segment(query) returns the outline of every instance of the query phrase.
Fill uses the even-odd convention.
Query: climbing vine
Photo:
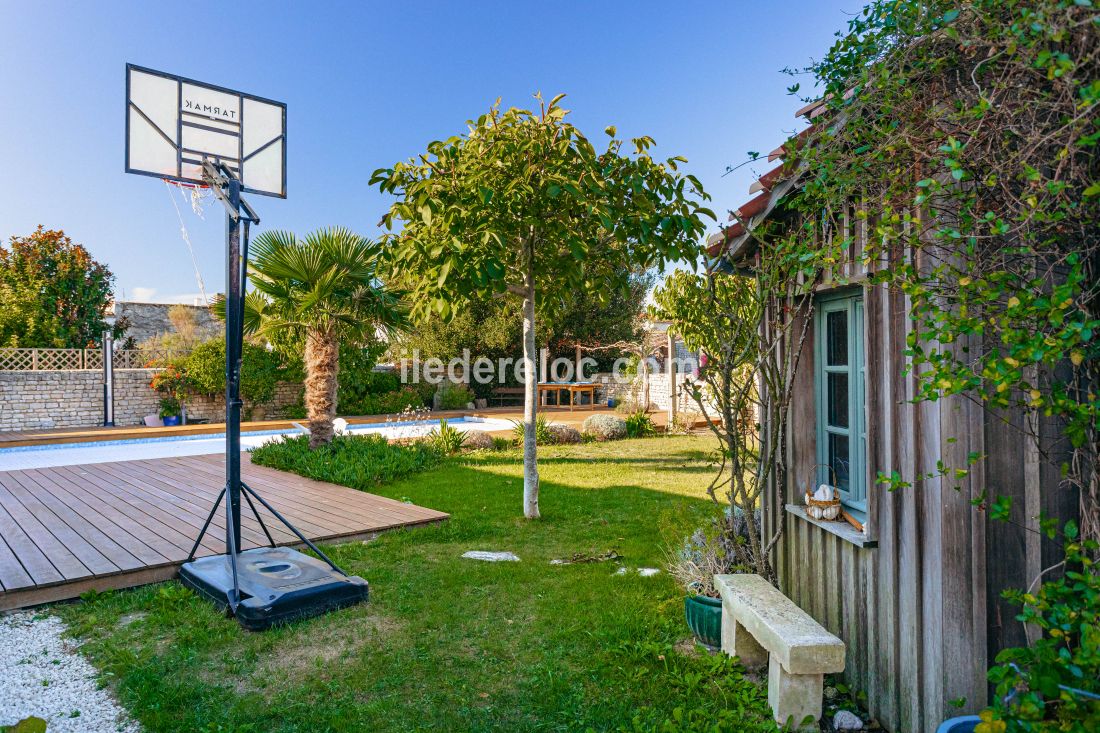
[[[822,61],[809,68],[826,97],[811,132],[787,163],[804,172],[802,189],[790,204],[811,221],[827,220],[845,209],[870,232],[861,256],[873,279],[906,293],[916,327],[908,334],[908,354],[922,401],[962,394],[978,399],[994,410],[1023,409],[1031,418],[1026,427],[1047,459],[1063,463],[1063,488],[1079,492],[1082,536],[1100,538],[1099,402],[1100,258],[1100,170],[1095,153],[1100,134],[1098,56],[1100,52],[1100,15],[1088,0],[981,0],[963,5],[947,2],[877,2],[867,6]],[[1038,440],[1038,417],[1052,419],[1069,446]],[[854,240],[837,236],[830,243],[838,262]],[[882,478],[894,487],[905,483],[897,474]]]
[[[845,279],[844,263],[855,245],[872,283],[904,294],[912,323],[906,353],[918,387],[917,400],[935,401],[954,394],[981,402],[992,415],[1025,414],[1024,428],[1044,460],[1062,466],[1060,489],[1079,496],[1079,525],[1044,521],[1041,530],[1063,539],[1073,560],[1062,586],[1043,585],[1045,598],[1083,598],[1065,587],[1086,588],[1100,535],[1100,230],[1100,168],[1095,151],[1100,137],[1100,14],[1089,0],[975,0],[971,2],[876,0],[861,11],[822,60],[802,70],[813,78],[821,106],[811,112],[812,129],[785,144],[785,176],[799,183],[782,201],[784,221],[802,221],[801,227],[757,226],[753,238],[803,265],[805,279]],[[1042,654],[1019,651],[1013,659],[1049,680],[1085,676],[1078,686],[1094,686],[1100,667],[1093,655],[1080,656],[1081,634],[1063,633]],[[1018,707],[987,717],[988,730],[1041,730],[1023,722]],[[963,479],[980,456],[972,453],[964,466],[940,466],[938,475]],[[998,517],[1008,515],[1007,498],[985,497],[975,502]],[[879,481],[894,489],[920,478],[882,472]],[[1084,605],[1056,609],[1079,619]],[[1035,596],[1022,593],[1017,598],[1034,612]],[[777,297],[787,287],[773,283]]]

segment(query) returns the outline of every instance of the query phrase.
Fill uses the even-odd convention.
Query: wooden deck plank
[[[119,570],[135,569],[146,564],[105,534],[102,530],[75,510],[71,502],[49,500],[57,498],[46,487],[53,482],[49,474],[36,478],[22,470],[10,474],[15,481],[21,484],[27,493],[44,505],[48,504],[50,511],[91,548],[109,563]],[[89,563],[84,563],[93,569]]]
[[[49,497],[40,496],[37,484],[26,477],[22,471],[6,472],[2,480],[10,492],[60,541],[74,554],[87,569],[93,573],[101,573],[114,572],[124,568],[119,565],[91,540],[85,537],[77,526],[78,522],[69,508],[63,504],[49,501]],[[131,555],[126,565],[134,561]]]
[[[52,563],[1,504],[0,507],[0,536],[10,548],[29,579],[28,585],[46,584],[62,580],[64,576],[56,569]],[[5,590],[21,586],[21,575],[12,567],[11,574],[2,576]]]
[[[38,469],[24,470],[25,475],[37,481],[41,487],[59,501],[70,507],[84,519],[116,543],[144,565],[154,564],[167,561],[171,553],[166,554],[160,538],[149,532],[141,525],[115,507],[98,499],[94,492],[78,488],[69,483],[68,474],[43,472]]]
[[[0,475],[0,502],[25,533],[43,554],[47,555],[53,565],[64,578],[74,578],[89,574],[89,570],[68,547],[65,540],[70,538],[64,532],[62,538],[56,537],[47,526],[43,525],[40,518],[22,504],[10,491],[7,485],[13,482],[5,472]],[[53,523],[48,516],[42,516],[49,523]]]
[[[222,478],[222,456],[213,455],[32,469],[0,472],[0,611],[75,597],[89,590],[108,590],[164,580],[176,575],[219,492]],[[417,525],[445,520],[446,514],[345,487],[319,482],[265,467],[253,466],[245,455],[242,465],[243,478],[314,541],[364,538],[393,527]],[[224,511],[218,511],[197,555],[222,553],[225,521]],[[268,544],[248,508],[244,508],[242,534],[244,547]],[[298,545],[298,539],[259,508],[278,543]]]
[[[205,493],[195,485],[219,485],[214,483],[219,477],[212,475],[206,475],[196,470],[194,466],[176,463],[177,459],[158,459],[153,461],[141,461],[132,466],[132,471],[139,471],[146,476],[156,476],[172,485],[176,486],[181,492],[197,492],[199,496]],[[298,516],[299,527],[304,533],[310,534],[321,531],[332,525],[349,530],[353,529],[357,525],[345,521],[340,517],[335,516],[328,518],[328,523],[323,522],[325,518],[317,519],[311,514]],[[249,541],[264,545],[264,538],[258,526],[242,523],[242,542]],[[241,501],[242,517],[247,518],[251,516],[251,512],[246,502]],[[208,512],[216,498],[216,492],[211,491],[206,505]],[[217,524],[224,534],[224,512],[219,512]],[[181,476],[186,477],[180,481]]]
[[[197,486],[190,476],[178,475],[173,479],[165,479],[153,471],[143,470],[135,464],[140,462],[97,463],[90,467],[142,488],[148,492],[150,500],[169,512],[178,511],[182,519],[196,530],[200,528],[216,499],[219,489],[207,489],[202,486]],[[262,543],[262,535],[242,525],[242,539],[254,543]],[[224,513],[216,512],[211,527],[224,530]]]
[[[86,486],[88,491],[92,492],[106,500],[114,500],[123,512],[132,516],[144,518],[142,524],[157,538],[172,545],[176,549],[189,550],[193,543],[198,527],[185,526],[185,531],[180,529],[180,515],[162,511],[160,507],[149,502],[140,491],[111,477],[87,470],[89,466],[67,466],[50,469],[67,474],[73,481],[75,485]],[[217,548],[210,539],[204,539],[203,546],[211,552],[218,552]],[[175,556],[175,550],[165,547],[168,557]]]
[[[33,585],[33,581],[5,540],[0,534],[0,591]]]

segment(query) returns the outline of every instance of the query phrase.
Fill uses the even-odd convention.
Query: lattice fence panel
[[[35,368],[36,359],[35,356],[35,349],[25,348],[2,348],[0,351],[0,370],[31,370]]]
[[[130,350],[123,350],[115,352],[114,363],[115,368],[120,369],[128,369],[147,368],[150,363],[162,358],[162,354],[156,350],[150,349],[132,349]]]
[[[78,370],[83,368],[83,349],[38,349],[37,363],[36,368],[40,370]]]
[[[26,348],[0,348],[0,371],[31,370],[99,370],[103,368],[102,349],[48,349]],[[158,350],[130,349],[116,351],[114,357],[114,368],[119,369],[147,368],[150,363],[165,356]]]

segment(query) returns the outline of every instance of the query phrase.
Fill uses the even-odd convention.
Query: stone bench
[[[797,729],[808,716],[817,722],[822,712],[823,675],[843,671],[845,664],[845,645],[839,638],[829,632],[761,576],[751,574],[715,575],[714,581],[722,599],[722,651],[738,658],[748,668],[768,666],[768,697],[776,722],[782,725],[791,722]]]

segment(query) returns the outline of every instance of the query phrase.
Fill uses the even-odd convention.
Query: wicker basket
[[[815,490],[814,483],[817,467],[826,467],[832,474],[834,490],[836,486],[836,474],[832,467],[827,464],[814,464],[811,468],[810,475],[807,481],[804,498],[806,507],[806,513],[813,519],[830,521],[843,519],[840,498],[827,501],[814,499],[813,494]]]

